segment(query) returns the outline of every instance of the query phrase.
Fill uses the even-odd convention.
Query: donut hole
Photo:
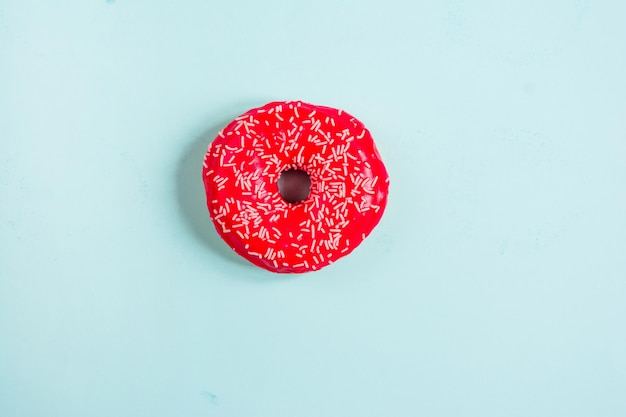
[[[308,173],[299,169],[293,168],[284,171],[281,173],[277,183],[280,196],[289,204],[297,204],[307,199],[310,193],[311,185],[311,180]]]

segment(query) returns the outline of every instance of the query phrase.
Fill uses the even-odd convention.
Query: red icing
[[[233,250],[257,266],[279,273],[301,273],[319,269],[348,254],[358,246],[380,221],[387,202],[389,177],[369,132],[360,121],[340,110],[295,101],[291,102],[274,102],[249,111],[238,117],[219,133],[210,145],[204,160],[203,175],[209,212],[218,233]],[[281,172],[293,168],[307,171],[311,180],[311,190],[307,199],[297,204],[286,203],[279,194],[277,182]]]

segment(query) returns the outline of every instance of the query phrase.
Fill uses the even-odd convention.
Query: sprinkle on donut
[[[358,246],[379,222],[386,205],[389,180],[387,172],[369,132],[361,122],[344,111],[297,101],[271,103],[249,111],[238,117],[222,130],[210,145],[204,159],[203,174],[209,212],[218,233],[233,250],[257,266],[277,273],[300,273],[318,270],[348,254]]]

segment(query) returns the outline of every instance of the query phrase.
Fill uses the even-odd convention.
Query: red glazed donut
[[[204,159],[203,174],[209,212],[218,233],[233,250],[257,266],[279,273],[301,273],[319,269],[348,254],[358,246],[379,222],[386,206],[389,180],[387,172],[369,132],[360,121],[341,110],[294,101],[290,102],[274,102],[249,111],[238,117],[222,130],[210,145]]]

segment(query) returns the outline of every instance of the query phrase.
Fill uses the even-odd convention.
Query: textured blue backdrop
[[[507,2],[315,1],[62,1],[0,0],[0,417],[166,416],[333,416],[620,417],[626,415],[626,196],[626,3],[597,1]],[[370,127],[392,178],[389,208],[379,227],[355,253],[321,272],[297,277],[275,276],[241,262],[216,238],[206,214],[200,172],[203,151],[218,128],[250,107],[281,99],[297,99],[347,109]]]

